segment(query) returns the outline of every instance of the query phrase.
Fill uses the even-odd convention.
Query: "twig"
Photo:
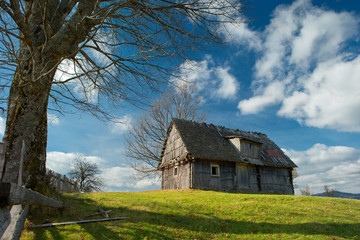
[[[98,215],[101,215],[101,212],[96,212],[96,213],[85,216],[85,218]],[[111,210],[106,210],[105,213],[107,213],[107,214],[113,211]]]
[[[99,210],[101,215],[105,218],[109,218],[109,214],[108,216],[107,211],[103,211],[105,210],[96,204],[95,205]]]

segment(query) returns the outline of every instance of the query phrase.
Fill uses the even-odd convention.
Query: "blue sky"
[[[309,184],[311,193],[321,192],[325,184],[338,190],[360,194],[360,13],[360,7],[356,0],[311,1],[307,0],[287,1],[269,1],[251,0],[244,13],[249,22],[237,26],[229,25],[218,27],[228,44],[197,55],[196,59],[183,62],[180,67],[181,76],[197,83],[197,93],[203,97],[201,109],[207,113],[206,122],[242,130],[262,132],[266,134],[287,153],[298,166],[299,177],[295,180],[301,189]],[[160,183],[149,180],[136,181],[131,178],[133,173],[124,154],[124,138],[128,125],[138,118],[142,110],[126,104],[114,114],[126,124],[105,123],[85,114],[75,114],[63,116],[50,116],[48,144],[48,167],[60,173],[65,174],[70,171],[71,162],[78,153],[99,164],[106,186],[104,191],[140,191],[160,188]],[[0,123],[3,129],[4,119],[1,119]]]

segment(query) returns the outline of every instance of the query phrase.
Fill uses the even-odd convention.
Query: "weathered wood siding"
[[[169,136],[167,140],[166,145],[164,152],[163,159],[162,157],[162,162],[166,162],[177,158],[186,154],[187,151],[183,142],[176,128],[174,127],[173,127],[170,132]]]
[[[268,168],[262,167],[260,168],[261,190],[264,192],[273,192],[285,194],[294,194],[293,191],[293,187],[290,178],[289,173],[289,169],[273,168]]]
[[[289,173],[289,169],[261,167],[260,166],[256,167],[252,165],[229,162],[211,161],[203,161],[197,160],[192,162],[182,162],[181,164],[165,167],[162,173],[162,189],[188,189],[192,188],[197,189],[233,192],[233,191],[240,192],[274,192],[284,194],[294,194],[290,176]],[[219,176],[212,176],[211,171],[211,165],[218,165],[220,172]],[[174,169],[176,167],[176,176]]]
[[[256,192],[258,191],[258,187],[256,171],[255,167],[251,165],[247,164],[239,164],[238,162],[236,169],[235,189],[233,190],[242,192],[245,191]]]
[[[235,146],[235,148],[238,150],[245,156],[253,158],[258,158],[260,154],[260,150],[261,144],[256,143],[242,139],[241,140],[238,138],[232,138],[228,140]]]
[[[218,162],[214,161],[210,162],[202,161],[194,161],[192,166],[193,178],[193,188],[198,189],[208,190],[225,191],[234,191],[234,181],[235,167],[235,163],[231,162]],[[211,164],[219,165],[220,175],[218,176],[211,176]]]
[[[189,189],[190,187],[190,164],[191,163],[187,162],[185,163],[173,166],[166,167],[163,171],[162,174],[162,189]],[[174,170],[175,166],[177,169],[177,175],[174,175]]]
[[[243,140],[241,140],[240,143],[240,149],[241,153],[242,153],[246,156],[252,157],[254,158],[258,158],[260,154],[260,144],[257,144]]]

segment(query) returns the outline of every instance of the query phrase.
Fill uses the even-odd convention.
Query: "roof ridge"
[[[232,131],[236,132],[252,134],[260,135],[266,137],[268,137],[267,134],[261,132],[255,131],[247,131],[238,129],[234,129],[226,127],[221,125],[217,125],[212,123],[200,122],[193,120],[189,120],[177,118],[173,118],[173,120],[178,121],[176,120],[190,122],[194,124],[199,124],[199,125],[203,124],[207,127],[211,127],[212,126],[216,128],[217,129],[221,128],[219,129],[223,130],[223,129]],[[223,135],[222,133],[221,135]]]

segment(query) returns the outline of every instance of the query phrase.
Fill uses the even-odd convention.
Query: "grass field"
[[[101,193],[79,194],[64,194],[62,200],[66,202],[68,206],[61,214],[58,210],[48,209],[36,212],[27,220],[26,227],[46,221],[57,222],[86,219],[103,218],[100,216],[85,217],[97,211],[95,203],[107,210],[111,209],[110,217],[129,217],[125,220],[82,224],[33,229],[29,228],[24,230],[21,239],[57,239],[150,239],[360,239],[360,201],[334,198],[275,195],[222,193],[210,191],[188,190],[184,191],[156,191],[133,193]]]

